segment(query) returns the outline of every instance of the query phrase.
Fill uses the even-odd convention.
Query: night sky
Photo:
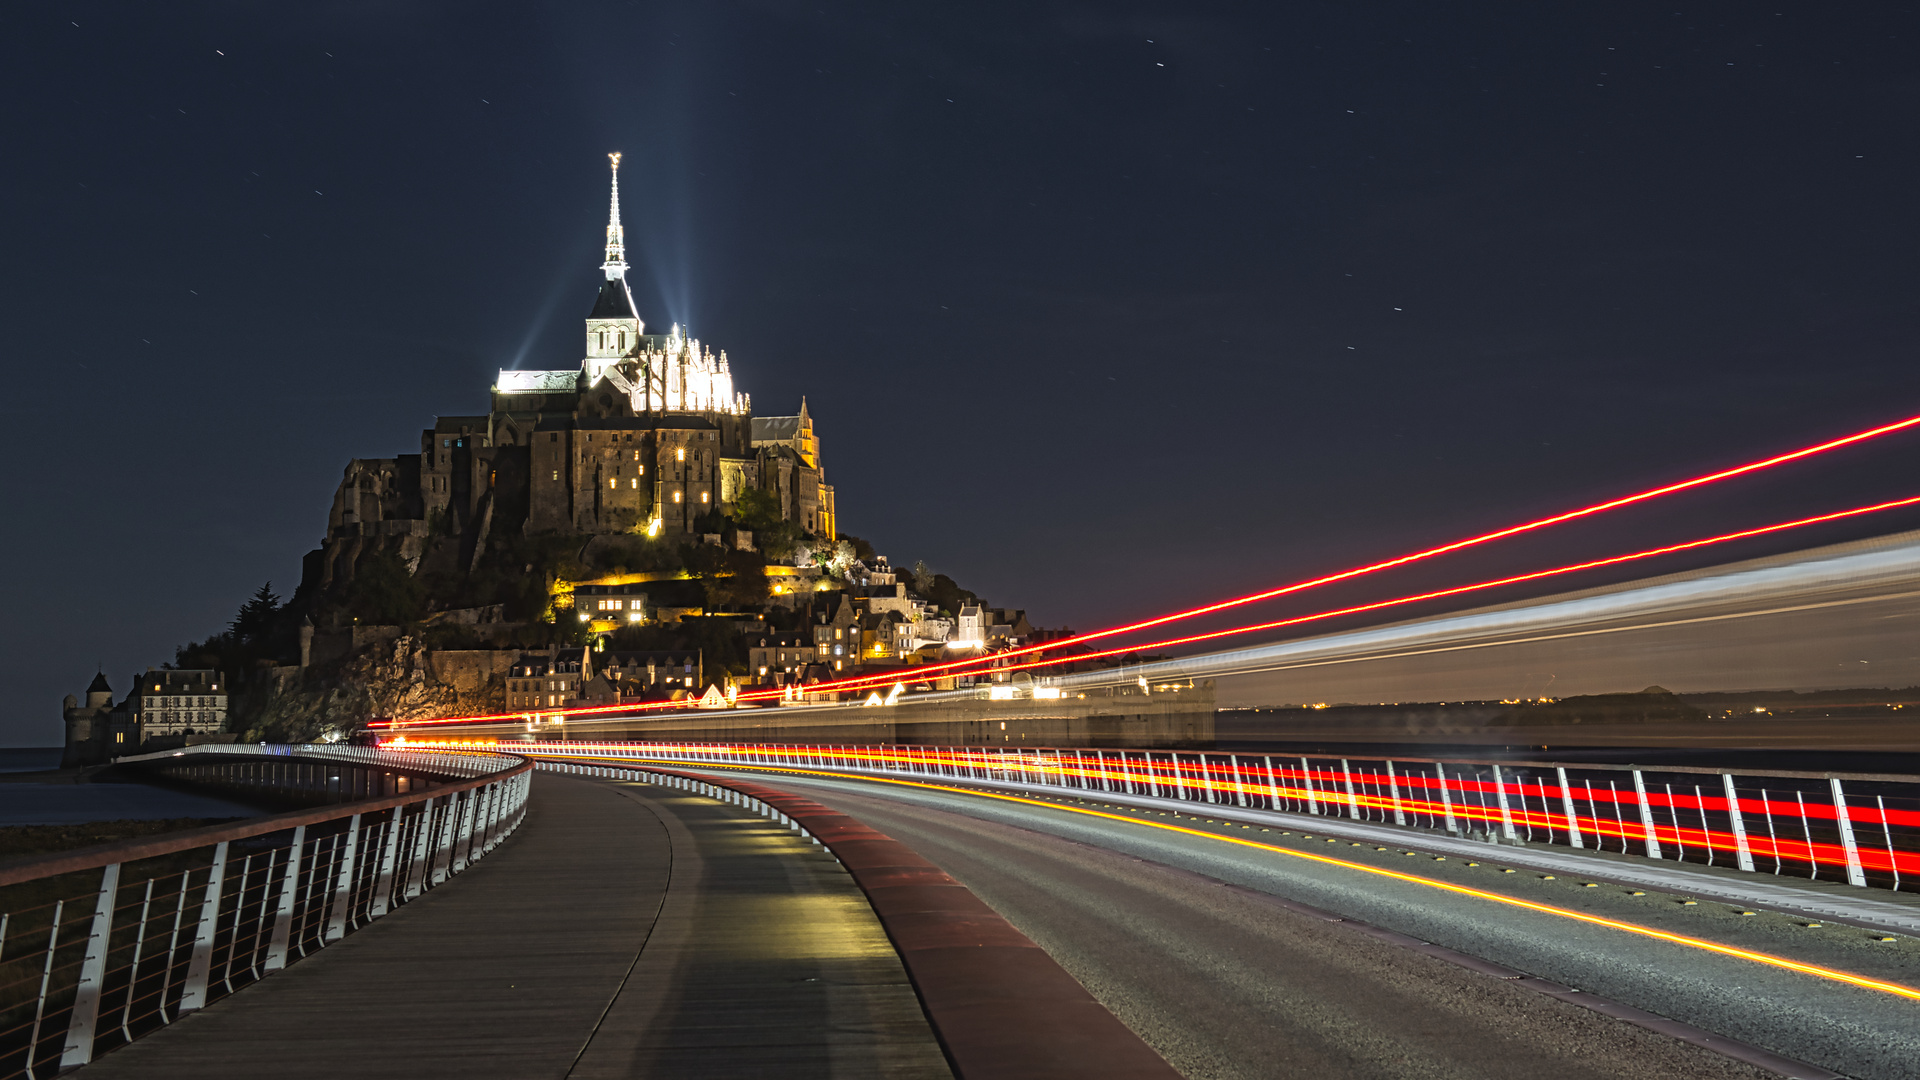
[[[348,459],[413,452],[434,415],[483,412],[496,368],[577,366],[600,265],[608,151],[620,150],[630,275],[651,327],[677,322],[722,349],[761,416],[812,407],[844,527],[902,564],[918,558],[1042,625],[1083,629],[1298,578],[1920,412],[1919,206],[1920,18],[1900,5],[1421,3],[1357,4],[49,4],[9,10],[0,39],[0,343],[12,453],[1,482],[6,678],[0,745],[57,744],[60,702],[103,665],[119,695],[133,672],[218,629],[263,580],[290,594]],[[1920,492],[1920,435],[1373,582],[1345,596],[1379,596]],[[1919,526],[1908,513],[1636,569],[1635,575]]]

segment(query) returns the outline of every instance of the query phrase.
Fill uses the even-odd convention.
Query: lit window
[[[676,451],[676,461],[685,461],[686,452],[684,448],[678,448]]]
[[[617,479],[613,478],[609,478],[609,486],[610,490],[617,488]]]
[[[645,472],[645,466],[646,465],[642,464],[637,467],[637,474],[643,476],[644,476]]]
[[[641,451],[637,449],[632,452],[633,460],[639,461],[641,457]]]
[[[557,482],[560,478],[557,470],[553,470],[552,475],[552,480]]]
[[[637,489],[637,479],[631,479],[630,482],[630,489]]]
[[[704,504],[710,502],[710,493],[703,491],[701,494],[701,502]]]
[[[680,503],[682,500],[682,493],[677,491],[673,495],[673,499],[676,504]]]

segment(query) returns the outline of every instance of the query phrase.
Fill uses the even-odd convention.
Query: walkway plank
[[[770,823],[725,804],[656,787],[590,782],[541,774],[535,781],[528,821],[505,845],[454,881],[268,979],[87,1066],[86,1077],[172,1080],[496,1077],[726,1076],[943,1077],[949,1074],[907,980],[870,910],[833,861]]]

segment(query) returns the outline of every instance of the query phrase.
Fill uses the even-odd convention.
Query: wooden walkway
[[[863,895],[831,857],[764,819],[712,800],[650,785],[586,781],[541,774],[536,778],[528,822],[503,847],[452,882],[304,961],[81,1070],[86,1077],[173,1080],[494,1077],[599,1079],[619,1077],[950,1077],[950,1073],[897,957]]]

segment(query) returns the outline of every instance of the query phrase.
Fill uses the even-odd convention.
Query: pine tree
[[[229,633],[237,644],[253,644],[261,642],[269,631],[274,617],[280,611],[280,597],[272,592],[270,581],[261,586],[256,592],[241,608],[229,627]]]

